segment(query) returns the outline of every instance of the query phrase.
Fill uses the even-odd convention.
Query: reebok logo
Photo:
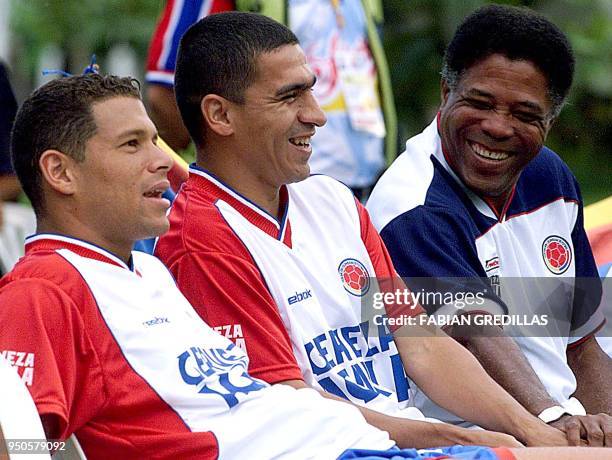
[[[145,326],[152,326],[171,322],[167,319],[169,318],[161,317],[155,317],[154,319],[146,321],[142,323]]]
[[[304,300],[312,297],[311,290],[308,289],[300,293],[297,293],[296,291],[295,295],[291,296],[287,299],[290,306],[291,305],[300,302]]]

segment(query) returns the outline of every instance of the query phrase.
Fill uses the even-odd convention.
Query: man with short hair
[[[26,240],[26,256],[0,282],[0,354],[14,366],[30,392],[40,414],[48,438],[64,440],[75,432],[87,458],[235,459],[304,458],[402,458],[427,459],[460,453],[463,459],[495,459],[573,458],[584,451],[565,449],[516,450],[454,447],[427,453],[393,449],[387,434],[367,424],[357,410],[348,404],[326,400],[312,390],[297,390],[284,385],[271,386],[247,375],[248,358],[239,348],[209,328],[178,291],[170,274],[156,258],[130,250],[136,239],[158,235],[169,227],[165,212],[169,204],[161,195],[169,185],[166,176],[172,162],[156,145],[157,133],[140,100],[135,79],[91,74],[52,81],[35,91],[19,110],[13,133],[12,152],[16,171],[37,213],[38,233]]]
[[[318,84],[312,89],[328,120],[311,141],[313,148],[310,165],[312,172],[329,175],[349,186],[360,200],[365,200],[382,171],[397,155],[397,120],[387,62],[378,32],[383,20],[382,0],[265,0],[191,0],[187,1],[167,1],[152,38],[147,63],[147,99],[152,117],[162,136],[175,149],[184,149],[189,143],[189,135],[181,121],[173,92],[176,58],[180,39],[189,26],[208,15],[230,10],[258,12],[288,26],[298,37],[309,62],[317,76]]]
[[[326,119],[311,91],[316,79],[292,31],[265,16],[240,13],[222,13],[204,18],[189,29],[182,38],[177,61],[175,88],[181,115],[197,147],[197,161],[170,212],[171,230],[160,238],[155,252],[171,270],[180,288],[206,322],[249,352],[251,374],[268,382],[311,387],[381,413],[362,409],[369,421],[386,430],[400,446],[430,446],[447,442],[496,444],[503,441],[490,432],[463,430],[447,425],[424,423],[424,416],[410,405],[410,389],[404,370],[445,405],[487,428],[508,432],[527,444],[565,443],[565,438],[529,415],[488,377],[469,353],[439,331],[418,329],[410,337],[392,336],[384,326],[377,326],[361,316],[361,299],[370,284],[373,292],[377,289],[375,277],[392,278],[395,273],[385,249],[366,212],[347,187],[324,175],[309,176],[310,139]],[[343,277],[351,273],[361,273],[361,285],[354,286]],[[479,393],[464,391],[463,386],[447,385],[448,380],[479,388]],[[418,317],[423,310],[417,305],[409,314]],[[448,361],[458,363],[449,374]]]
[[[612,364],[593,338],[605,319],[597,309],[601,296],[601,286],[583,226],[581,197],[576,179],[556,154],[542,145],[552,124],[561,109],[573,80],[574,58],[566,36],[547,19],[527,9],[496,5],[479,9],[461,23],[445,53],[441,85],[442,102],[438,115],[429,127],[406,143],[406,150],[382,177],[367,204],[375,226],[379,229],[399,274],[410,279],[431,277],[456,285],[469,292],[487,292],[489,312],[534,318],[546,315],[549,325],[536,328],[507,325],[503,331],[495,325],[472,333],[460,327],[451,329],[474,354],[492,376],[534,415],[566,432],[572,444],[578,443],[581,435],[593,445],[612,445],[612,418],[599,413],[612,414]],[[457,423],[458,417],[441,411],[425,397],[416,397],[423,412]],[[428,312],[433,313],[440,307],[449,307],[438,303]]]

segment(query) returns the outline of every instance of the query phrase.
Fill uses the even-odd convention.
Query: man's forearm
[[[471,430],[443,423],[434,423],[390,416],[364,407],[356,405],[359,410],[369,424],[389,433],[390,438],[394,440],[400,448],[429,448],[459,444],[464,445],[482,445],[494,447],[504,446],[509,447],[515,447],[521,445],[512,437],[504,434],[482,430]],[[308,388],[305,382],[300,380],[278,382],[298,389]],[[351,405],[351,402],[327,392],[318,391],[323,397]]]
[[[479,362],[488,374],[516,400],[532,414],[536,416],[545,409],[560,404],[552,398],[527,360],[513,338],[502,335],[492,337],[475,336],[459,340],[472,354]]]
[[[588,414],[605,413],[612,416],[612,360],[599,346],[594,336],[576,346],[568,348],[567,355],[569,365],[576,377],[577,383],[577,389],[574,396],[581,401]]]
[[[438,337],[406,337],[401,331],[396,334],[396,343],[408,374],[423,391],[437,404],[467,420],[489,429],[510,433],[522,441],[533,444],[536,440],[533,434],[537,433],[543,437],[542,443],[562,444],[564,439],[561,433],[551,429],[531,415],[486,373],[482,367],[472,355],[454,340],[440,332]],[[447,384],[454,381],[453,385]]]

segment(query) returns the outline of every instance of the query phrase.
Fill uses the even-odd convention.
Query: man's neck
[[[47,233],[63,235],[87,242],[95,245],[113,254],[127,264],[129,264],[132,248],[134,242],[112,242],[95,232],[90,231],[88,227],[82,226],[75,230],[75,227],[69,223],[56,222],[51,219],[43,218],[38,218],[36,232],[38,234]]]
[[[260,207],[276,218],[280,218],[280,188],[273,185],[269,185],[264,183],[256,177],[249,174],[240,174],[233,165],[226,161],[219,164],[207,158],[196,162],[198,166],[210,172],[228,186]]]

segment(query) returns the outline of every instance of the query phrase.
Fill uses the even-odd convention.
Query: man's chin
[[[162,221],[158,222],[147,225],[145,232],[142,232],[146,235],[138,239],[143,239],[156,238],[166,233],[170,229],[170,225],[169,220],[165,219]]]

